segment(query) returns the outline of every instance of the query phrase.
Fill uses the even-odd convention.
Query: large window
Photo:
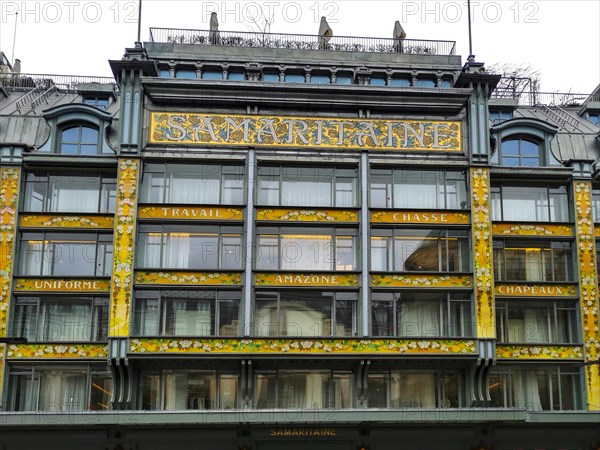
[[[203,289],[199,290],[140,290],[136,292],[135,310],[134,317],[136,334],[142,336],[236,336],[240,335],[239,324],[239,313],[240,291]]]
[[[210,371],[188,370],[168,370],[157,373],[144,373],[140,374],[139,393],[139,407],[143,410],[166,410],[170,411],[223,409],[234,409],[239,407],[238,390],[238,375]]]
[[[112,271],[113,243],[113,234],[84,233],[36,232],[26,232],[21,235],[19,274],[33,276],[110,276]]]
[[[31,171],[26,174],[25,187],[25,195],[23,210],[27,212],[64,212],[87,213],[111,213],[115,211],[116,195],[116,177],[109,173],[92,173],[86,174],[79,172],[76,176],[66,172],[52,172],[44,171]]]
[[[209,225],[156,225],[144,224],[139,226],[139,252],[137,262],[137,268],[162,269],[237,270],[242,269],[241,226]]]
[[[141,192],[141,202],[146,203],[201,204],[217,204],[238,205],[244,203],[244,165],[200,164],[150,163],[144,165]]]
[[[498,341],[502,343],[532,343],[555,344],[571,344],[580,342],[577,330],[577,312],[576,305],[572,302],[544,302],[528,300],[524,301],[502,301],[496,300],[496,324]]]
[[[565,241],[530,240],[518,240],[509,239],[505,240],[494,240],[493,247],[494,274],[496,281],[573,281],[573,251],[571,242]]]
[[[302,227],[257,227],[257,242],[256,268],[260,270],[287,270],[310,271],[357,271],[357,230],[348,228]]]
[[[255,377],[254,400],[254,408],[259,409],[348,409],[353,407],[353,377],[351,373],[333,371],[302,371],[280,370],[257,373]]]
[[[539,186],[523,185],[517,186],[501,185],[491,187],[492,199],[492,220],[497,221],[521,221],[544,222],[568,222],[570,218],[570,211],[568,197],[568,189],[564,186]]]
[[[465,172],[448,170],[431,171],[418,169],[379,169],[373,168],[371,172],[370,191],[370,206],[374,208],[399,208],[422,209],[464,209],[468,208]]]
[[[402,292],[373,292],[371,305],[372,317],[372,336],[419,337],[469,337],[473,335],[471,294],[440,292],[422,292],[404,291]]]
[[[257,291],[255,296],[254,335],[259,336],[356,336],[356,316],[358,296],[356,292],[350,292],[306,289],[300,290],[290,289],[278,291]]]
[[[356,168],[324,167],[284,167],[262,166],[258,170],[258,187],[257,202],[261,205],[284,206],[340,207],[354,207],[358,206],[357,183],[358,172]]]
[[[450,371],[421,370],[407,371],[371,372],[368,376],[368,399],[367,403],[369,408],[398,408],[407,409],[424,408],[428,409],[435,408],[456,408],[465,406],[464,383],[464,376],[458,372]]]
[[[56,412],[79,411],[104,411],[109,409],[112,386],[112,379],[104,366],[15,366],[9,368],[7,406],[8,411],[33,411]]]
[[[581,390],[580,375],[577,370],[569,367],[553,366],[548,367],[540,366],[530,369],[511,367],[503,367],[495,366],[490,375],[490,395],[492,400],[491,405],[495,407],[508,407],[525,408],[532,411],[543,410],[579,410],[583,409]]]
[[[11,336],[26,338],[29,342],[36,341],[54,342],[59,341],[68,342],[107,341],[108,317],[108,298],[100,297],[45,295],[43,296],[16,296],[14,303],[14,311],[11,323]]]
[[[465,272],[470,271],[469,253],[469,234],[468,230],[446,229],[406,229],[402,228],[390,229],[384,229],[374,228],[371,233],[371,271],[394,271]]]
[[[100,144],[99,139],[99,132],[97,128],[93,128],[85,125],[76,125],[67,128],[63,128],[60,132],[59,153],[66,155],[95,155],[99,153]]]

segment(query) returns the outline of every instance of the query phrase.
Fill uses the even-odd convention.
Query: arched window
[[[501,165],[508,166],[523,166],[538,167],[544,165],[540,144],[528,139],[520,138],[506,139],[502,142],[501,151]]]
[[[60,132],[59,153],[69,155],[94,155],[98,154],[99,140],[99,134],[98,129],[83,125],[76,125],[65,128]]]

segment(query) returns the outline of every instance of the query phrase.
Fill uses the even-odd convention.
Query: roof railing
[[[555,105],[565,107],[575,107],[583,105],[591,96],[589,94],[575,93],[540,92],[529,90],[519,92],[512,89],[497,89],[492,92],[492,98],[497,99],[511,99],[516,100],[519,105],[526,106]]]
[[[114,91],[119,90],[114,78],[110,77],[67,75],[45,74],[30,74],[22,73],[18,74],[4,73],[0,73],[0,86],[28,91],[39,87],[47,89],[54,85],[58,90],[66,92],[77,92],[82,85],[98,84],[101,85],[110,85]]]
[[[333,36],[325,44],[318,35],[226,31],[220,31],[216,33],[206,30],[162,28],[150,28],[150,41],[154,43],[163,43],[186,44],[211,46],[268,48],[303,50],[341,51],[354,52],[419,54],[424,55],[455,55],[456,47],[456,41],[447,41],[367,37]]]

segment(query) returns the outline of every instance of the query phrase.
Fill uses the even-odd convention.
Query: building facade
[[[316,37],[153,29],[150,42],[127,49],[123,59],[110,61],[115,80],[3,73],[0,111],[1,191],[0,385],[1,389],[0,449],[43,448],[143,449],[299,449],[311,445],[330,450],[406,448],[490,449],[561,448],[600,449],[600,343],[596,242],[600,235],[600,183],[596,189],[600,101],[598,94],[547,99],[541,94],[517,96],[499,75],[488,74],[482,64],[456,56],[453,42],[336,37],[325,44]]]

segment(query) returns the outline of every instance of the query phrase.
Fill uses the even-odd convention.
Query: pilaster
[[[471,168],[471,191],[473,258],[475,305],[476,335],[478,339],[496,339],[495,318],[494,285],[492,259],[492,229],[490,209],[490,172],[488,168]]]
[[[581,308],[581,319],[584,345],[583,350],[588,407],[589,410],[600,410],[600,330],[598,300],[598,287],[596,275],[596,259],[592,204],[592,186],[590,181],[576,179],[573,183],[573,188],[575,203],[575,211],[577,246],[577,260],[579,272],[579,284]]]
[[[0,169],[0,338],[7,338],[9,312],[16,239],[18,200],[21,175],[21,167],[6,165],[3,156],[2,161],[3,165]],[[0,343],[0,392],[2,392],[3,375],[5,366],[6,343]]]
[[[133,283],[137,210],[138,187],[140,167],[140,161],[136,159],[120,159],[118,165],[117,186],[117,209],[115,217],[114,240],[114,255],[111,290],[109,338],[129,337],[131,304]]]

